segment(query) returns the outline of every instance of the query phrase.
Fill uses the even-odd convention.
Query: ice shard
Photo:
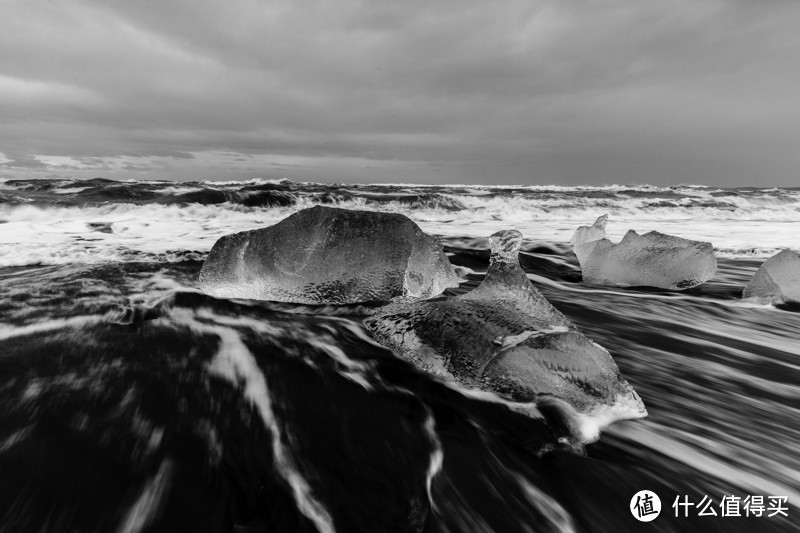
[[[716,261],[712,243],[690,240],[653,231],[640,235],[630,229],[619,243],[615,244],[605,237],[607,215],[603,215],[591,226],[579,226],[571,240],[574,251],[582,268],[583,280],[589,284],[627,287],[634,286],[644,286],[675,290],[692,288],[712,278],[716,271]]]
[[[606,234],[605,230],[607,223],[608,215],[606,214],[597,218],[592,226],[581,226],[577,229],[572,238],[573,250],[582,266],[599,241],[605,239]]]
[[[756,298],[776,303],[791,301],[800,302],[800,255],[790,250],[786,249],[767,259],[757,271],[751,281],[745,288],[743,292],[743,298]]]
[[[512,230],[499,232],[489,237],[492,249],[489,269],[484,280],[476,289],[463,295],[410,302],[395,302],[363,322],[377,341],[428,372],[456,380],[466,386],[496,392],[518,402],[535,402],[540,407],[551,406],[573,424],[572,430],[583,442],[596,439],[598,427],[614,420],[647,416],[640,398],[620,373],[615,362],[606,350],[588,339],[531,284],[518,262],[518,253],[522,238],[520,233]]]
[[[296,213],[270,227],[224,236],[216,242],[202,268],[200,275],[200,284],[203,291],[212,296],[280,301],[310,304],[344,304],[364,302],[387,302],[397,297],[430,297],[458,284],[457,278],[437,238],[423,232],[414,222],[400,214],[350,210],[319,206]]]

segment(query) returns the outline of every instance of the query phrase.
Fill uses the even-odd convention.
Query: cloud
[[[792,68],[800,41],[794,24],[800,12],[796,3],[704,0],[622,2],[618,0],[462,2],[314,1],[250,1],[231,6],[214,2],[14,2],[5,10],[20,22],[0,33],[0,99],[10,104],[0,107],[0,151],[17,154],[18,168],[40,164],[55,168],[52,157],[72,158],[76,168],[122,172],[160,173],[159,177],[216,176],[228,169],[233,176],[281,171],[300,179],[549,183],[655,182],[756,183],[795,183],[800,156],[800,72]]]
[[[8,153],[4,153],[2,162],[0,160],[0,169],[7,170],[41,170],[49,168],[46,164],[36,157],[25,154]]]

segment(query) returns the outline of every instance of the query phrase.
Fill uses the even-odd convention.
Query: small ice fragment
[[[743,292],[743,298],[756,298],[766,300],[775,303],[790,301],[800,302],[800,255],[790,250],[786,249],[767,259],[761,266]]]

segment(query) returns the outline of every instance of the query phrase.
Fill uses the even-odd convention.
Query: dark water
[[[200,261],[3,267],[0,276],[0,531],[428,531],[800,531],[797,505],[800,500],[800,314],[797,309],[743,305],[738,296],[761,261],[723,258],[714,280],[689,293],[584,287],[573,254],[553,245],[522,254],[521,262],[540,291],[590,338],[608,349],[649,410],[648,418],[614,424],[585,449],[561,449],[557,428],[518,413],[497,399],[477,397],[421,372],[371,341],[360,323],[368,308],[325,309],[279,304],[214,300],[195,291]],[[720,505],[724,495],[743,496],[788,496],[788,517],[722,517]],[[448,239],[452,263],[474,271],[455,293],[476,287],[488,263],[487,251],[465,246],[466,239]],[[636,522],[629,509],[631,497],[642,488],[657,492],[663,505],[661,516],[648,524]],[[677,518],[671,504],[678,495],[696,503],[710,496],[718,516]]]

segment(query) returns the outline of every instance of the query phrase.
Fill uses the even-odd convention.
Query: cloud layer
[[[0,170],[11,173],[56,172],[91,175],[174,178],[286,177],[318,181],[387,181],[483,183],[704,183],[718,185],[800,185],[800,72],[798,68],[800,4],[780,1],[712,0],[615,0],[463,2],[314,1],[170,2],[32,2],[20,0],[6,4],[7,24],[0,36],[0,149]]]

